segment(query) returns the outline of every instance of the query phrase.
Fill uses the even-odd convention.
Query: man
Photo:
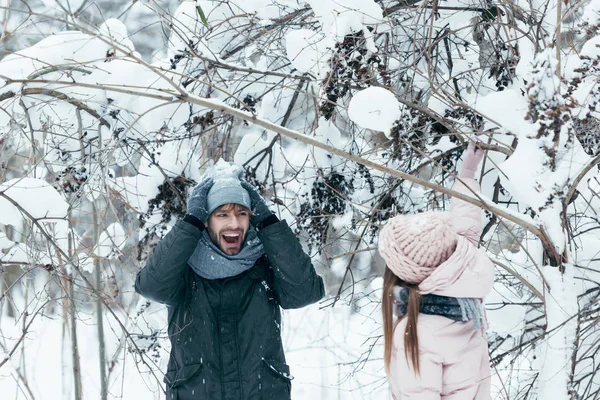
[[[280,331],[281,319],[280,309],[299,308],[317,301],[324,296],[323,280],[316,273],[310,259],[285,221],[280,221],[269,209],[263,198],[250,184],[241,179],[243,171],[240,167],[219,162],[194,189],[188,203],[187,213],[160,242],[146,265],[137,275],[135,290],[146,298],[168,304],[168,331],[172,346],[165,381],[167,385],[167,399],[189,400],[289,400],[292,378],[284,356]]]

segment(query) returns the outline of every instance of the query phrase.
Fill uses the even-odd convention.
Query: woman
[[[385,344],[384,359],[393,398],[397,400],[413,399],[484,400],[490,399],[490,372],[484,310],[481,299],[491,291],[494,275],[494,266],[484,252],[477,247],[481,230],[481,209],[463,201],[451,199],[451,212],[432,211],[414,215],[399,215],[391,219],[381,230],[378,249],[386,262],[382,300]],[[483,152],[471,143],[454,189],[464,193],[479,192],[479,186],[473,178]]]

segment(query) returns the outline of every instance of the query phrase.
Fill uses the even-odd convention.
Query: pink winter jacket
[[[394,334],[392,359],[390,365],[389,382],[394,400],[486,400],[490,399],[490,372],[487,341],[484,328],[476,331],[472,322],[459,322],[440,316],[419,314],[418,331],[420,362],[420,376],[415,377],[411,364],[410,369],[404,354],[403,342],[406,323],[406,319],[402,319],[397,323]],[[457,247],[452,256],[419,285],[419,289],[422,294],[430,293],[453,297],[470,297],[483,298],[491,291],[494,279],[494,266],[483,250],[476,247],[481,231],[481,209],[463,201],[452,198],[451,203],[452,224],[459,235]],[[475,180],[463,178],[461,179],[478,194],[480,186]],[[471,191],[457,180],[453,188],[460,192],[473,195]]]

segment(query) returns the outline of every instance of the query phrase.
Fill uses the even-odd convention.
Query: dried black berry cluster
[[[574,101],[568,92],[563,94],[556,91],[552,95],[548,95],[544,89],[547,79],[554,74],[553,68],[545,61],[541,61],[536,64],[533,69],[534,77],[527,87],[527,92],[529,99],[529,105],[526,118],[539,126],[537,133],[536,138],[548,138],[552,144],[545,141],[541,147],[548,157],[547,161],[544,163],[551,171],[555,171],[557,166],[557,147],[553,144],[559,142],[561,133],[565,128],[568,136],[568,140],[574,140],[575,135],[572,112],[575,107]]]
[[[132,335],[135,339],[136,347],[132,345],[128,347],[128,351],[132,354],[145,355],[149,355],[154,362],[157,363],[161,360],[161,337],[165,333],[161,330],[153,330],[149,335],[141,334],[136,335]]]
[[[583,118],[574,118],[573,123],[577,138],[580,142],[588,155],[595,155],[600,153],[600,136],[599,132],[600,124],[597,119],[596,115],[600,101],[600,88],[596,84],[586,98],[585,106],[587,111]],[[567,93],[570,95],[581,85],[583,78],[592,76],[599,80],[600,76],[600,58],[590,59],[592,58],[581,57],[584,61],[583,66],[575,71],[582,75],[575,78],[568,83]],[[596,31],[600,30],[598,27]]]
[[[171,70],[175,70],[180,61],[187,58],[190,58],[190,53],[187,49],[182,52],[178,54],[176,54],[169,60],[170,62],[170,68]]]
[[[385,221],[394,216],[399,212],[403,212],[403,209],[399,203],[398,198],[403,196],[403,193],[398,192],[402,185],[398,185],[398,186],[382,193],[374,204],[375,206],[371,218],[371,222],[368,233],[369,243],[372,244],[377,236],[381,222]]]
[[[247,111],[251,111],[252,113],[256,113],[256,109],[255,107],[259,100],[255,97],[252,95],[248,94],[243,98],[242,103],[243,101],[244,105],[243,109]]]
[[[484,120],[482,116],[475,112],[469,109],[462,107],[455,107],[454,109],[448,110],[447,109],[443,117],[460,123],[460,125],[469,127],[475,131],[484,131]],[[459,140],[454,135],[450,135],[450,140],[454,143],[459,143]]]
[[[159,223],[150,227],[145,228],[146,233],[144,237],[138,244],[138,253],[137,260],[144,261],[160,237],[159,232],[164,232],[167,228],[172,218],[181,218],[185,215],[187,208],[187,192],[189,187],[193,187],[195,182],[183,176],[178,176],[174,178],[169,178],[169,181],[165,181],[159,187],[159,191],[155,198],[149,200],[149,204],[148,211],[140,216],[140,228],[144,228],[149,218],[156,212],[160,213],[161,219]],[[177,192],[174,191],[174,187]]]
[[[421,152],[426,153],[428,144],[434,145],[438,143],[442,137],[448,135],[448,129],[442,124],[428,115],[416,109],[410,108],[406,108],[399,119],[395,122],[390,132],[391,140],[391,151],[389,155],[393,159],[408,162],[405,166],[406,170],[411,170],[414,163],[419,162],[422,158]],[[457,139],[452,135],[450,139],[457,143]]]
[[[357,164],[357,173],[363,177],[369,186],[369,190],[371,194],[375,194],[375,184],[372,176],[368,168],[365,166],[361,164]]]
[[[85,183],[88,179],[88,173],[86,167],[75,168],[74,166],[68,166],[63,170],[58,173],[54,183],[54,187],[59,191],[65,193],[77,193],[78,197],[80,196],[80,189]]]
[[[193,132],[195,128],[199,126],[202,130],[206,129],[206,128],[215,124],[214,113],[212,110],[200,116],[196,115],[192,117],[185,122],[183,126],[186,130],[186,132],[191,133]]]
[[[587,118],[583,119],[575,119],[574,122],[576,134],[579,141],[587,154],[592,155],[600,154],[600,121],[594,118]]]
[[[403,117],[395,122],[390,132],[391,140],[391,158],[398,160],[419,159],[423,158],[416,152],[416,149],[425,150],[428,136],[426,132],[428,128],[424,125],[416,124],[414,118],[407,117],[404,114]],[[412,115],[412,111],[408,114]]]
[[[347,199],[354,190],[352,181],[340,173],[334,171],[326,175],[320,170],[318,177],[314,182],[309,196],[305,194],[305,199],[301,205],[298,217],[299,227],[308,234],[308,245],[311,250],[315,244],[320,249],[327,241],[327,234],[329,219],[333,216],[344,215],[347,205]]]
[[[349,92],[350,88],[365,88],[371,86],[370,80],[376,79],[384,85],[389,85],[390,81],[390,77],[388,72],[380,58],[377,54],[370,54],[365,45],[365,40],[364,33],[362,30],[358,32],[346,35],[341,43],[336,44],[336,50],[333,56],[329,61],[331,72],[329,76],[324,79],[326,100],[321,103],[319,110],[324,117],[329,120],[332,116],[337,104],[338,99],[344,97]]]

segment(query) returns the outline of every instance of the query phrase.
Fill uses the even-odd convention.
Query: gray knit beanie
[[[204,179],[211,177],[214,183],[208,194],[207,201],[207,208],[209,217],[218,207],[228,204],[239,204],[251,210],[251,203],[249,194],[241,185],[240,181],[243,176],[243,168],[236,164],[227,162],[221,159],[217,163],[206,171]]]

